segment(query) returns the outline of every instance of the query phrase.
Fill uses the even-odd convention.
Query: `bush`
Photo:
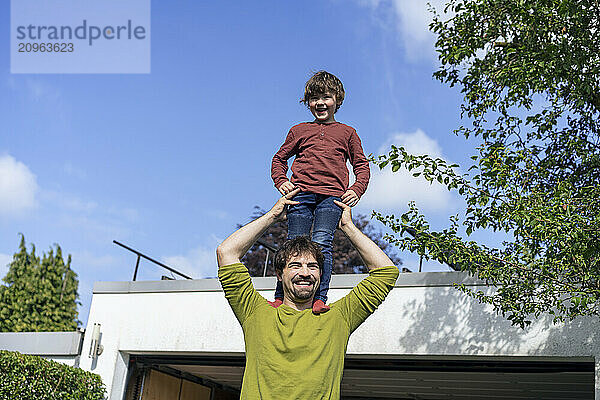
[[[4,351],[0,350],[0,400],[103,400],[105,396],[105,389],[98,375],[73,367],[36,356],[24,355],[17,352]]]

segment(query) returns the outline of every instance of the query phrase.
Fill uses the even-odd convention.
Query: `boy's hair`
[[[310,79],[306,82],[305,87],[304,98],[300,102],[305,104],[308,108],[308,104],[310,97],[327,92],[334,94],[336,99],[336,113],[342,104],[345,96],[344,88],[342,82],[334,75],[326,71],[322,70],[313,74]]]
[[[277,272],[282,273],[285,266],[291,257],[306,254],[312,255],[316,260],[322,274],[323,268],[324,258],[319,245],[314,242],[312,242],[308,236],[299,236],[294,239],[286,240],[283,244],[277,251],[274,258],[274,267]]]

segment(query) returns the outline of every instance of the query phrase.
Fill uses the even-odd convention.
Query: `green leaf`
[[[547,315],[557,323],[582,315],[600,318],[600,294],[596,285],[600,280],[600,184],[600,71],[598,67],[597,6],[594,2],[567,0],[555,4],[536,0],[512,2],[509,7],[494,0],[449,1],[446,6],[453,14],[451,19],[436,13],[430,26],[437,37],[436,46],[440,62],[434,77],[443,83],[459,89],[463,97],[459,112],[462,120],[456,129],[448,128],[450,134],[463,136],[472,143],[473,153],[464,170],[469,173],[459,177],[453,169],[460,167],[426,155],[410,155],[403,148],[400,160],[411,170],[416,168],[428,181],[442,182],[450,189],[455,188],[465,205],[460,221],[451,220],[449,228],[429,232],[428,216],[420,214],[415,205],[410,206],[409,221],[419,232],[418,238],[402,237],[395,242],[405,250],[428,255],[442,262],[449,259],[458,268],[476,275],[498,290],[490,294],[463,290],[478,301],[489,304],[517,326],[526,327],[536,318]],[[476,228],[482,230],[482,241],[466,241]],[[497,242],[497,231],[506,238],[504,242],[490,248],[485,242]],[[467,235],[459,235],[456,228],[462,224]],[[391,224],[389,229],[404,229]]]

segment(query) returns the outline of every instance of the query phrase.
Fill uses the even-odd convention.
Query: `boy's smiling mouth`
[[[311,112],[318,122],[335,122],[334,116],[336,108],[335,96],[328,92],[316,95],[311,98],[308,105]]]

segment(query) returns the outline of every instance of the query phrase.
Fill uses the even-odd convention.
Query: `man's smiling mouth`
[[[298,281],[294,281],[293,284],[299,286],[304,286],[308,287],[313,285],[314,283],[313,281],[299,280]]]

